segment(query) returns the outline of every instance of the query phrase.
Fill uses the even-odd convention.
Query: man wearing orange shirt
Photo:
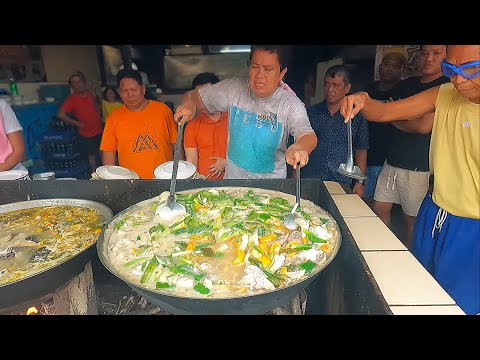
[[[186,160],[195,165],[198,173],[210,179],[223,179],[226,162],[226,154],[228,131],[228,113],[224,112],[212,113],[202,112],[186,126],[185,133],[184,144]],[[200,73],[192,80],[192,88],[195,89],[203,88],[217,83],[219,79],[214,73]]]
[[[154,179],[154,169],[160,164],[173,160],[173,152],[177,135],[177,125],[173,118],[173,114],[169,107],[160,102],[145,99],[146,88],[143,83],[141,73],[128,67],[118,72],[117,77],[118,91],[124,105],[111,113],[105,127],[100,147],[102,153],[103,165],[115,165],[118,154],[118,164],[137,173],[141,179]]]

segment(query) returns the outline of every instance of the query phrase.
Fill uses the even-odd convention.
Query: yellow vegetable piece
[[[287,275],[288,269],[287,271],[287,267],[283,266],[285,267],[281,267],[279,270],[280,275]]]
[[[195,248],[197,244],[196,241],[190,241],[187,246],[186,250],[189,251],[193,251]]]
[[[327,244],[323,244],[325,245],[321,245],[320,248],[322,251],[328,251],[329,249],[329,245]]]
[[[194,234],[195,235],[190,235],[189,238],[191,240],[195,240],[197,241],[202,239],[202,237],[198,235]]]
[[[262,244],[261,242],[258,246],[261,251],[262,249],[262,252],[267,253],[268,253],[268,244],[264,242]]]
[[[258,259],[262,264],[264,267],[268,267],[272,262],[272,261],[268,256],[264,255],[262,256]]]
[[[233,262],[235,264],[240,264],[244,262],[245,256],[246,255],[244,251],[239,250],[237,253],[237,257],[236,258]]]
[[[291,231],[289,229],[282,225],[278,225],[276,228],[284,233],[290,233]]]
[[[261,237],[258,239],[260,243],[267,242],[269,242],[278,237],[277,236],[276,234],[270,234],[262,237]]]
[[[269,250],[269,254],[279,254],[281,248],[281,244],[278,242],[274,242],[271,246]]]
[[[289,242],[286,246],[286,248],[292,248],[293,246],[300,245],[300,242],[298,241],[293,241]]]

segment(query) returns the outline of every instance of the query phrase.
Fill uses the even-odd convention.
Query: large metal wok
[[[67,282],[69,280],[83,271],[85,265],[95,253],[95,242],[73,257],[46,269],[16,281],[0,286],[0,308],[7,308],[31,300],[39,298],[48,294]],[[0,213],[3,213],[17,210],[49,206],[66,205],[90,208],[98,211],[104,218],[107,223],[114,216],[110,208],[99,202],[86,200],[65,198],[63,199],[51,199],[24,201],[2,205],[0,205]]]
[[[249,315],[264,314],[278,307],[286,304],[309,285],[319,274],[335,257],[341,245],[341,233],[337,223],[335,223],[340,237],[336,247],[327,261],[320,266],[305,279],[286,287],[252,296],[241,296],[233,298],[223,298],[219,299],[211,298],[192,298],[176,296],[165,292],[155,291],[139,286],[117,272],[110,260],[108,254],[108,244],[116,223],[128,213],[133,211],[137,208],[153,201],[152,199],[147,199],[127,208],[116,215],[105,228],[97,241],[97,250],[99,258],[103,265],[114,275],[125,282],[136,292],[142,296],[151,303],[172,314],[196,314],[200,315],[217,314],[242,314]],[[295,197],[289,194],[281,192],[277,192],[279,195],[284,196],[295,201]],[[203,188],[197,188],[182,192],[200,191]],[[270,190],[251,188],[252,189],[265,192]],[[216,190],[231,189],[227,187],[216,188]]]

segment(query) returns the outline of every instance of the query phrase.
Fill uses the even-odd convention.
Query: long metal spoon
[[[354,165],[353,158],[352,134],[352,129],[351,124],[352,120],[349,120],[347,123],[348,150],[348,154],[346,163],[339,164],[338,172],[345,176],[350,177],[356,179],[366,179],[366,177],[361,171],[359,167]]]
[[[299,226],[295,223],[295,214],[296,210],[300,205],[300,164],[297,164],[296,171],[296,202],[291,211],[287,216],[284,221],[283,224],[287,229],[292,230],[297,230],[295,229]]]
[[[171,181],[170,188],[170,192],[165,205],[157,207],[155,215],[163,219],[168,219],[170,220],[182,216],[186,215],[186,210],[184,206],[176,202],[176,198],[175,194],[177,175],[178,171],[179,157],[180,147],[182,142],[183,134],[183,130],[184,124],[181,124],[179,127],[175,146],[174,155],[172,176]]]

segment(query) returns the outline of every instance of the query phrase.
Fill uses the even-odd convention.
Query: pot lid
[[[113,165],[107,165],[105,166],[101,166],[96,169],[96,173],[100,178],[105,179],[122,179],[126,180],[131,179],[139,179],[139,175],[131,170],[124,167]]]
[[[24,170],[10,170],[8,171],[1,171],[0,174],[0,180],[17,180],[25,178],[28,176],[28,171]]]
[[[196,172],[196,167],[191,163],[183,160],[179,160],[177,176],[177,179],[187,179],[192,177]],[[154,174],[156,179],[171,179],[173,171],[173,161],[169,161],[160,165],[154,170]]]

